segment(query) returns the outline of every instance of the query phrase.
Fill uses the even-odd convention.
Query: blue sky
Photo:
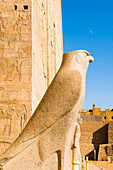
[[[109,109],[113,109],[113,0],[62,0],[62,13],[63,35],[63,43],[64,53],[67,52],[79,49],[87,50],[94,58],[94,62],[90,64],[87,74],[86,81],[86,96],[84,102],[83,109],[90,109],[92,108],[92,104],[95,103],[97,108],[101,106],[102,110],[109,108]]]

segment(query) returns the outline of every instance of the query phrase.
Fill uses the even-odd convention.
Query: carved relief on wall
[[[24,1],[18,1],[18,3],[14,0],[8,1],[0,1],[0,154],[5,151],[8,146],[14,141],[22,130],[31,115],[32,109],[31,92],[32,94],[31,84],[32,84],[31,80],[32,76],[32,24],[31,11],[32,7],[31,5],[32,1],[28,0],[24,4]],[[24,10],[24,5],[28,5],[28,10]]]
[[[21,79],[21,69],[22,63],[23,61],[18,58],[12,60],[5,58],[0,58],[0,75],[1,75],[0,77],[1,81],[12,81],[16,79],[16,80],[20,81]]]
[[[24,127],[27,120],[27,109],[25,105],[23,104],[11,104],[9,105],[5,105],[7,106],[3,108],[3,106],[0,107],[0,124],[3,126],[0,126],[0,136],[5,136],[7,138],[9,136],[13,135],[17,135],[21,132]]]

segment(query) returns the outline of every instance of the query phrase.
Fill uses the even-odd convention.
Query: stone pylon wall
[[[5,150],[17,137],[23,128],[30,117],[33,111],[39,102],[45,91],[50,83],[56,72],[60,64],[62,56],[62,37],[61,14],[61,2],[56,0],[26,0],[0,0],[0,126],[0,154],[5,151]]]
[[[33,93],[32,97],[33,105],[33,110],[34,110],[42,97],[58,69],[60,65],[62,58],[63,47],[62,46],[62,29],[61,8],[61,0],[33,0],[33,4],[32,8],[33,10],[32,14],[33,24],[32,30],[33,40],[33,47],[32,74],[32,87]]]
[[[32,74],[32,24],[31,9],[32,11],[31,4],[31,0],[26,0],[28,1],[22,0],[6,0],[4,1],[0,0],[0,152],[4,151],[15,139],[23,128],[26,122],[29,118],[31,114],[32,102],[32,86],[31,82]]]

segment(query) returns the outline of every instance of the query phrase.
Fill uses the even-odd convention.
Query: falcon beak
[[[89,62],[90,63],[94,61],[94,58],[92,56],[88,56]]]

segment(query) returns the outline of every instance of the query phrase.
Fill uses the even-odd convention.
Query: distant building
[[[87,115],[98,116],[102,118],[102,121],[113,121],[113,108],[112,110],[108,109],[104,110],[106,111],[101,111],[101,108],[97,108],[96,109],[95,104],[93,104],[93,109],[91,110],[80,110],[79,114],[80,112],[80,115]]]
[[[113,156],[113,110],[107,109],[105,111],[101,111],[101,108],[97,108],[96,109],[95,104],[93,104],[93,109],[91,110],[80,110],[80,114],[83,119],[83,122],[81,128],[81,135],[80,142],[81,152],[82,156],[89,156],[90,161],[91,160],[94,160],[94,153],[96,153],[96,160],[107,160],[108,155],[109,156]]]

